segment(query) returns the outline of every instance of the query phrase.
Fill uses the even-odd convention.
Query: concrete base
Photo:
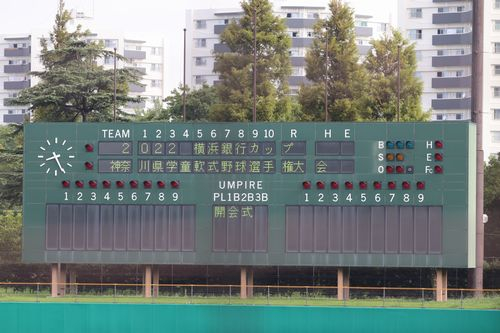
[[[349,288],[350,284],[349,279],[350,272],[349,268],[338,268],[337,271],[337,296],[338,300],[348,300],[349,298]]]
[[[435,295],[436,297],[436,301],[441,302],[446,302],[447,300],[447,271],[444,269],[436,269],[435,283],[436,291]]]

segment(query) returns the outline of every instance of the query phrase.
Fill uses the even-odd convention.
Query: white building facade
[[[399,0],[398,19],[400,29],[411,41],[415,43],[418,63],[417,76],[423,81],[424,89],[422,100],[423,109],[430,111],[432,121],[471,119],[472,49],[472,0]],[[500,151],[500,0],[485,0],[484,53],[484,89],[483,120],[484,126],[483,143],[486,159]]]
[[[215,54],[228,51],[228,47],[220,43],[219,36],[231,21],[240,18],[244,12],[240,9],[210,9],[188,10],[186,14],[187,41],[186,64],[186,84],[193,88],[198,88],[203,84],[213,85],[218,79],[218,75],[213,72],[215,58]],[[292,73],[289,79],[290,90],[291,94],[296,94],[301,84],[307,83],[305,68],[305,58],[307,50],[313,42],[313,26],[319,18],[326,18],[329,14],[326,6],[301,5],[288,5],[281,2],[274,5],[274,14],[284,19],[287,31],[291,38],[292,45],[289,51],[292,68]],[[379,37],[389,30],[389,23],[374,19],[372,16],[356,14],[355,19],[358,49],[361,56],[366,55],[370,48],[370,39]]]

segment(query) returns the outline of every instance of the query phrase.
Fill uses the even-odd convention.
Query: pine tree
[[[359,59],[355,38],[356,39],[353,10],[340,0],[331,0],[329,4],[329,18],[319,20],[314,27],[315,37],[306,56],[306,77],[313,82],[313,86],[303,86],[299,96],[305,116],[313,120],[325,120],[324,111],[324,104],[318,104],[319,99],[324,99],[325,85],[327,90],[328,110],[329,119],[335,121],[352,121],[359,118],[359,101],[363,98],[364,88],[363,83],[365,75],[363,69],[358,63]]]
[[[428,119],[429,113],[423,112],[421,107],[422,83],[415,75],[417,65],[414,45],[409,43],[402,35],[399,31],[395,30],[380,39],[371,41],[372,51],[367,55],[364,65],[368,73],[369,81],[369,93],[367,99],[366,107],[363,113],[363,118],[367,120],[384,121],[395,121],[397,118],[397,92],[398,48],[399,46],[400,85],[400,121],[420,121]]]
[[[114,86],[113,88],[114,75],[113,70],[106,70],[96,62],[106,57],[114,57],[113,52],[105,50],[102,43],[88,40],[90,32],[84,31],[79,27],[73,32],[67,31],[67,25],[71,18],[70,14],[64,7],[64,1],[60,0],[59,9],[55,20],[55,24],[48,40],[42,38],[41,45],[42,49],[40,58],[44,67],[44,71],[34,72],[30,74],[41,79],[37,85],[22,91],[13,103],[23,105],[30,104],[34,114],[34,119],[38,121],[101,121],[110,119],[113,102]],[[129,83],[139,84],[139,75],[137,71],[126,69],[118,69],[116,73],[117,85],[117,106],[122,106],[129,102],[139,102],[140,99],[127,96]],[[118,54],[118,60],[127,60]]]
[[[256,112],[258,121],[268,121],[286,119],[292,108],[291,103],[287,97],[288,89],[288,76],[291,72],[289,56],[290,38],[287,34],[283,20],[273,14],[272,6],[268,0],[251,0],[242,2],[243,17],[237,21],[232,21],[220,36],[221,42],[228,46],[231,51],[217,55],[214,70],[220,77],[220,83],[216,86],[220,102],[212,107],[209,119],[217,121],[248,121],[252,120],[253,100],[253,55],[255,50],[257,59],[257,101]],[[254,49],[254,40],[253,36],[254,26],[256,31],[256,46]]]

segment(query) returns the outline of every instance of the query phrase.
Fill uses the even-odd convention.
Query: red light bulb
[[[388,184],[388,188],[391,189],[395,189],[396,187],[396,183],[393,181],[389,181]]]
[[[78,188],[82,188],[84,187],[84,183],[82,181],[78,180],[76,182],[75,180],[75,184]]]
[[[438,149],[442,149],[443,147],[443,142],[439,140],[436,140],[435,143],[435,147]]]
[[[88,152],[93,152],[94,150],[94,148],[92,144],[86,144],[85,146],[85,150]]]
[[[404,167],[402,166],[398,166],[400,165],[396,166],[396,172],[400,174],[403,173],[404,173]]]
[[[434,168],[434,172],[437,174],[441,174],[443,171],[442,167],[438,165],[437,164]]]
[[[320,181],[317,181],[316,184],[317,189],[324,189],[325,187],[325,186],[324,182]]]
[[[69,188],[70,186],[70,182],[68,180],[64,180],[61,182],[63,187],[65,188]]]
[[[443,159],[443,155],[440,153],[435,153],[434,156],[435,160],[438,161],[442,161]]]
[[[360,181],[359,184],[359,188],[362,189],[367,189],[367,182],[364,181]]]
[[[407,190],[411,188],[411,186],[409,182],[405,181],[403,181],[402,185],[403,189]]]
[[[132,189],[133,188],[137,188],[138,184],[139,183],[135,180],[131,180],[129,183]]]
[[[390,174],[394,173],[394,167],[392,166],[387,166],[386,169],[386,173]]]
[[[123,188],[124,186],[124,182],[119,180],[117,181],[116,182],[116,186],[119,188]]]
[[[152,184],[152,182],[148,180],[145,180],[143,183],[144,188],[151,188]]]
[[[90,187],[92,188],[96,188],[97,186],[97,182],[93,180],[92,180],[88,182]]]
[[[381,182],[377,181],[376,180],[373,184],[374,188],[377,189],[381,189],[382,187],[382,186]]]
[[[93,168],[93,163],[87,161],[86,163],[85,161],[85,168],[88,170],[92,170]]]
[[[165,187],[165,183],[162,181],[157,181],[157,186],[160,188],[164,188]]]
[[[111,186],[111,182],[107,180],[103,180],[105,181],[102,181],[102,184],[104,188],[110,188]]]
[[[310,189],[311,187],[311,182],[309,181],[303,181],[302,183],[303,189]]]
[[[174,188],[179,188],[180,184],[179,181],[174,180],[170,182],[171,187]]]
[[[353,189],[353,183],[349,181],[346,181],[345,184],[345,188],[348,189]]]
[[[417,189],[420,190],[426,189],[425,188],[425,182],[421,181],[418,181],[416,185],[417,185]]]
[[[331,184],[330,183],[332,189],[337,189],[339,188],[339,184],[335,181],[332,181]]]

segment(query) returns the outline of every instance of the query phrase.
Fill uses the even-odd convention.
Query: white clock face
[[[56,176],[66,173],[68,169],[72,167],[71,160],[75,158],[75,156],[72,151],[73,147],[68,144],[67,140],[55,137],[52,140],[48,139],[46,141],[46,145],[40,146],[39,156],[37,156],[40,161],[40,167],[45,169],[46,174],[50,174]]]

